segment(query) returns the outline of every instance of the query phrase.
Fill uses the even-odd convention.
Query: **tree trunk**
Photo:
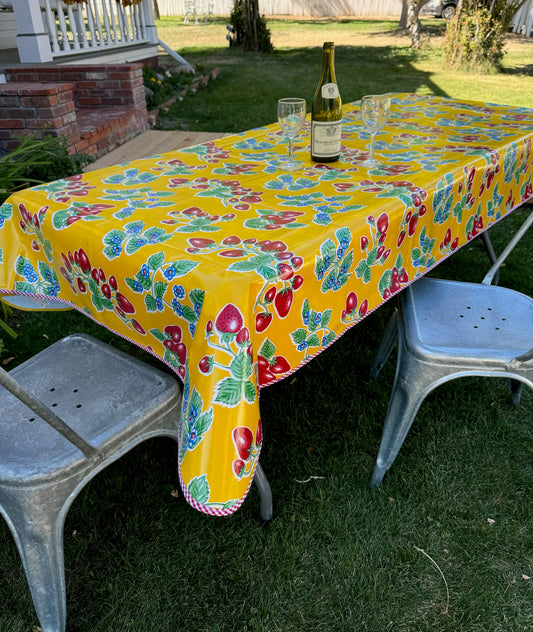
[[[273,48],[270,39],[270,31],[267,29],[265,20],[259,13],[258,0],[236,0],[231,15],[231,20],[232,28],[230,38],[230,46],[238,46],[248,51],[259,52],[271,52]]]

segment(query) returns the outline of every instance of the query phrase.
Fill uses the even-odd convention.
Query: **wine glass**
[[[288,159],[281,160],[278,164],[282,169],[290,171],[300,169],[304,163],[293,158],[293,141],[302,128],[305,120],[306,112],[306,103],[305,99],[299,98],[283,98],[278,100],[277,110],[278,122],[282,131],[288,139],[289,143],[289,155]]]
[[[366,167],[376,167],[384,164],[374,158],[374,138],[377,132],[381,130],[385,124],[389,116],[390,110],[390,98],[385,95],[370,95],[362,97],[360,113],[364,127],[370,132],[370,156],[360,164]]]

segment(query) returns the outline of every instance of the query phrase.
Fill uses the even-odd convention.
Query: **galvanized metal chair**
[[[532,212],[489,270],[481,284],[442,280],[431,278],[420,278],[400,295],[400,309],[396,310],[388,324],[370,372],[372,377],[376,377],[392,351],[398,337],[398,357],[395,377],[377,459],[370,482],[371,488],[379,485],[396,457],[424,399],[436,387],[455,378],[466,376],[509,377],[513,402],[519,404],[522,383],[533,389],[533,299],[514,290],[492,285],[500,266],[533,222]]]
[[[77,334],[64,338],[9,372],[0,371],[0,418],[0,511],[8,523],[19,551],[41,627],[43,632],[61,632],[65,631],[66,605],[63,553],[63,527],[67,511],[76,496],[88,481],[104,468],[144,440],[157,436],[168,436],[178,441],[181,389],[174,378],[89,336]]]

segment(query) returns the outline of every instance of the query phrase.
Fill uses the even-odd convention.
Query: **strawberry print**
[[[250,475],[253,470],[255,462],[259,455],[262,442],[262,433],[261,422],[259,419],[255,440],[252,430],[246,426],[238,426],[232,430],[232,439],[238,458],[234,459],[232,463],[232,470],[235,477],[239,480]]]

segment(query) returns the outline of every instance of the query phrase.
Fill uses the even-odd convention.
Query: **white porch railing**
[[[52,54],[55,58],[64,55],[70,55],[74,52],[91,52],[95,50],[108,50],[127,45],[147,43],[150,41],[146,26],[145,15],[141,4],[124,7],[115,0],[90,0],[86,3],[65,5],[61,0],[43,0],[46,30],[49,34]]]
[[[17,44],[22,62],[44,62],[84,53],[114,52],[121,48],[135,45],[158,44],[157,31],[154,22],[152,6],[152,0],[143,0],[138,4],[125,7],[115,0],[89,0],[85,2],[67,5],[61,0],[16,0],[13,4],[18,29]]]

